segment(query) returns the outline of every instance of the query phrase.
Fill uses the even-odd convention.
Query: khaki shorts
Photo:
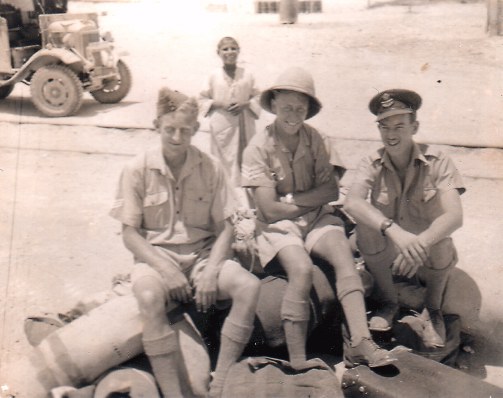
[[[193,287],[197,286],[200,277],[208,262],[210,252],[210,248],[204,249],[197,254],[180,254],[174,251],[157,246],[155,247],[166,260],[174,265],[181,270],[187,278],[191,286]],[[168,297],[168,287],[166,282],[162,275],[146,263],[139,262],[135,264],[131,275],[131,279],[133,286],[138,281],[144,278],[153,278],[160,282],[164,289],[165,296]],[[216,306],[219,310],[230,306],[232,302],[231,300],[217,300]],[[233,260],[225,260],[229,261]]]
[[[257,243],[258,253],[262,267],[264,267],[277,255],[279,251],[288,246],[298,246],[304,248],[309,254],[317,242],[328,232],[334,230],[345,232],[343,220],[336,216],[321,209],[314,212],[308,213],[307,217],[302,216],[294,220],[281,220],[271,224],[266,224],[258,221],[258,230]]]
[[[356,230],[357,242],[357,246],[364,260],[373,264],[381,264],[384,266],[390,266],[398,255],[398,251],[392,243],[387,237],[383,237],[380,233],[375,233],[374,236],[369,235],[368,230],[365,230],[365,235],[360,233],[363,229],[357,226]],[[428,268],[440,270],[454,266],[458,261],[457,251],[453,243],[452,238],[448,237],[433,245],[430,249],[428,260],[425,265]],[[368,241],[364,240],[363,235]]]
[[[206,265],[208,260],[210,249],[204,250],[197,254],[180,254],[174,251],[162,247],[156,246],[156,250],[166,259],[167,263],[170,263],[180,269],[187,278],[192,286],[196,286],[198,277]],[[135,264],[131,276],[131,278],[133,285],[140,279],[149,277],[160,281],[164,288],[166,293],[168,293],[167,285],[160,273],[147,264],[140,262]]]

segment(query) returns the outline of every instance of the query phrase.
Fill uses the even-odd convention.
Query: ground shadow
[[[29,118],[35,119],[32,121],[41,122],[67,120],[74,120],[77,118],[88,118],[123,110],[140,103],[137,101],[126,100],[115,104],[102,104],[91,98],[84,98],[81,107],[75,115],[66,117],[53,118],[44,116],[41,112],[36,109],[29,97],[12,95],[7,98],[0,101],[0,114],[11,121],[17,118]]]

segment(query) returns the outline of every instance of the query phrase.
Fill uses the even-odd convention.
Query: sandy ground
[[[344,183],[348,183],[357,160],[377,145],[377,132],[365,105],[376,90],[397,86],[417,89],[426,101],[420,114],[421,130],[417,140],[447,145],[441,147],[450,154],[461,171],[468,189],[463,198],[465,224],[453,235],[460,252],[459,268],[476,281],[480,296],[477,318],[464,325],[482,337],[466,362],[464,371],[503,387],[503,312],[501,305],[502,268],[499,251],[503,227],[501,223],[503,186],[502,113],[503,91],[501,69],[503,39],[485,37],[485,4],[449,2],[435,4],[415,2],[412,7],[402,6],[366,8],[367,1],[331,3],[324,14],[300,15],[298,25],[282,26],[277,23],[277,15],[255,15],[239,8],[227,13],[205,13],[199,8],[186,5],[183,10],[148,15],[148,5],[162,7],[160,2],[121,4],[70,3],[71,10],[95,9],[108,12],[101,20],[104,27],[113,31],[120,50],[130,51],[125,58],[131,67],[135,82],[131,93],[121,105],[101,107],[88,98],[78,116],[58,120],[40,118],[30,105],[28,88],[21,86],[0,105],[0,292],[0,384],[13,372],[12,363],[30,349],[21,327],[26,316],[67,310],[81,297],[109,288],[112,276],[130,270],[131,258],[122,245],[119,225],[107,215],[121,168],[130,156],[156,143],[157,137],[150,130],[157,88],[162,83],[193,95],[197,92],[208,71],[218,65],[214,45],[222,35],[236,35],[243,49],[241,59],[244,66],[253,70],[261,87],[271,84],[283,65],[301,65],[312,70],[325,109],[312,123],[334,137],[349,171]],[[196,138],[196,144],[206,149],[207,135],[202,131]],[[258,125],[265,125],[272,117],[264,113]]]
[[[236,36],[242,46],[240,63],[254,73],[258,86],[264,88],[272,84],[279,72],[288,65],[302,66],[311,70],[317,84],[317,92],[326,110],[315,119],[315,124],[330,135],[346,138],[376,139],[373,130],[368,128],[373,120],[366,107],[369,98],[379,90],[394,87],[407,87],[418,90],[424,98],[423,140],[430,142],[476,146],[503,146],[502,122],[503,90],[502,67],[503,61],[502,36],[488,37],[485,31],[487,13],[485,2],[407,0],[397,1],[372,0],[373,8],[367,8],[368,0],[324,0],[325,13],[319,14],[300,14],[298,24],[280,25],[277,14],[255,14],[250,12],[252,1],[234,1],[235,6],[228,12],[205,12],[200,0],[169,2],[154,0],[143,0],[131,3],[100,3],[70,2],[70,11],[88,11],[107,12],[100,18],[101,28],[113,32],[119,52],[129,53],[124,58],[132,70],[135,82],[132,92],[120,106],[99,106],[88,96],[78,116],[50,122],[121,127],[150,127],[153,105],[159,85],[166,85],[190,94],[197,94],[209,72],[221,63],[215,52],[216,43],[224,35]],[[44,122],[29,101],[29,88],[19,84],[11,98],[0,104],[2,119],[17,122]],[[413,5],[384,6],[389,3]],[[264,114],[263,124],[269,119]]]

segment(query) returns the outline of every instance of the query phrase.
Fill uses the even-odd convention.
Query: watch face
[[[382,222],[380,229],[383,235],[384,235],[386,229],[387,229],[393,224],[393,220],[389,219],[386,220]]]

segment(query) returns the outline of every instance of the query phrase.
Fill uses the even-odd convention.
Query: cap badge
[[[167,113],[176,111],[178,107],[176,103],[175,105],[175,102],[171,100],[168,100],[166,105],[165,109]]]
[[[381,98],[381,106],[385,108],[389,108],[390,107],[394,104],[394,100],[393,99],[389,94],[390,93],[385,93]]]

